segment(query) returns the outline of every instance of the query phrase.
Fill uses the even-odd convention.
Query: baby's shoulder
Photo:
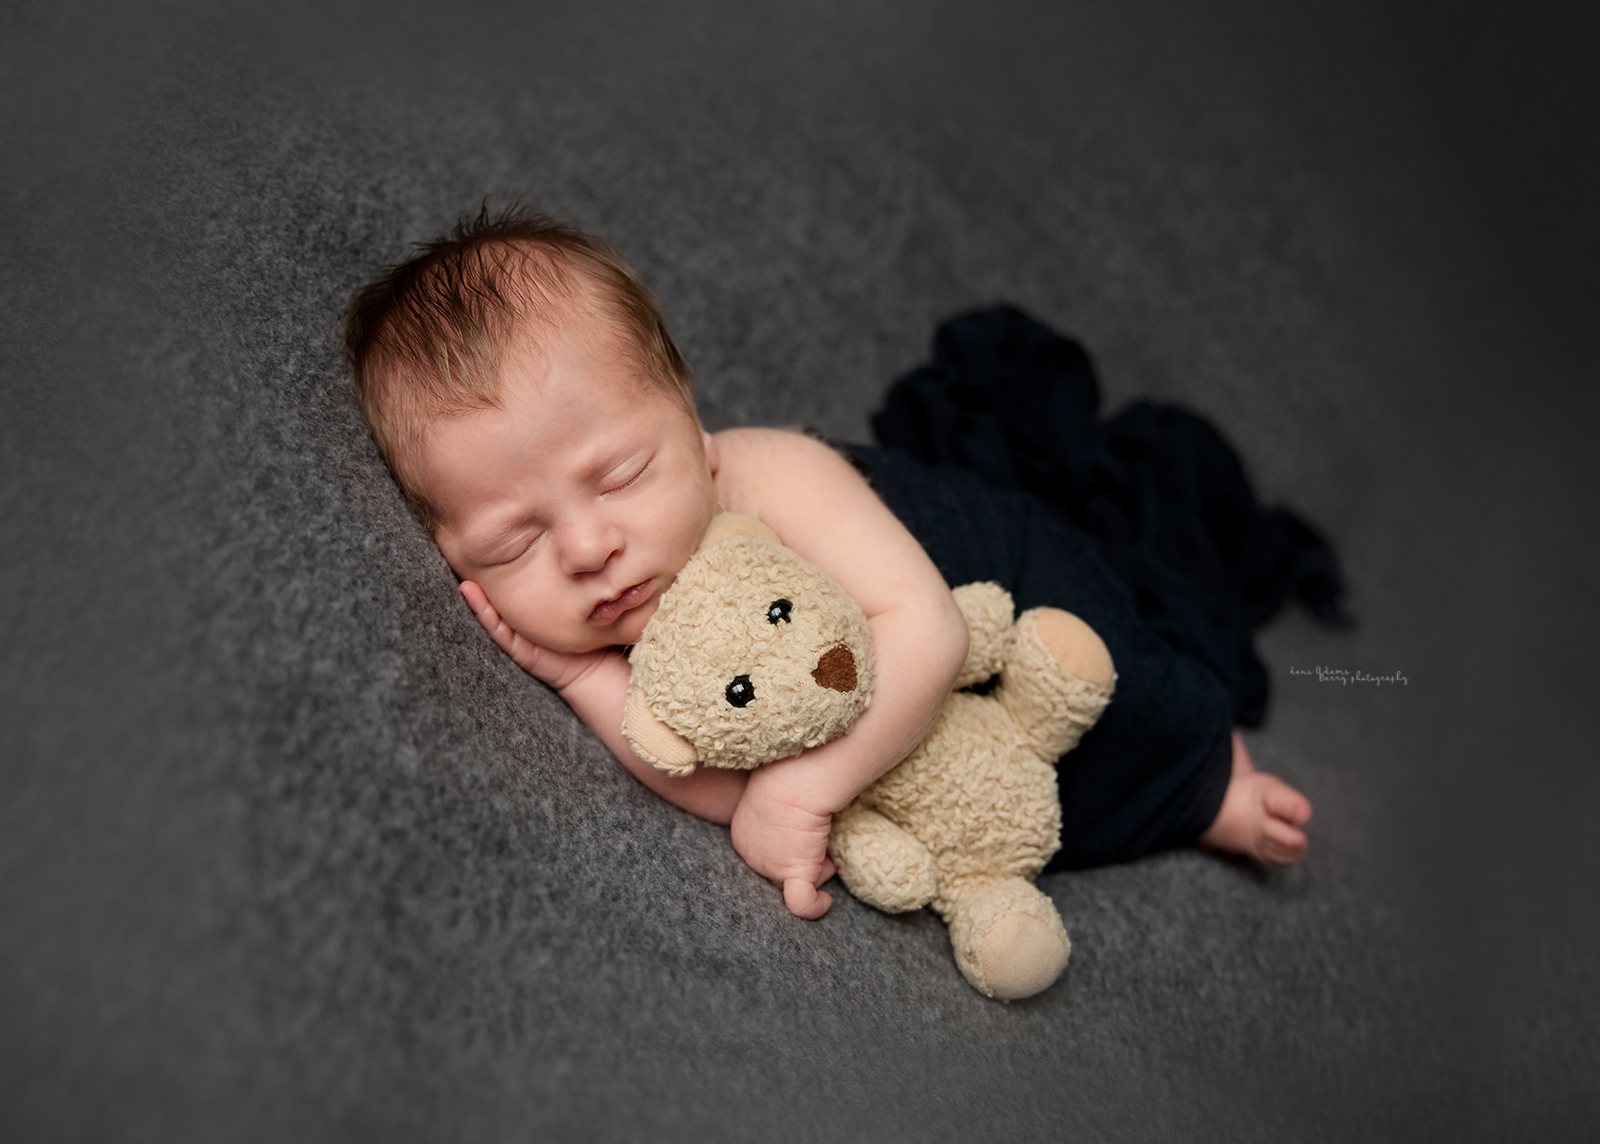
[[[783,502],[793,497],[813,498],[825,489],[855,477],[855,470],[829,445],[803,432],[792,429],[745,427],[720,431],[711,437],[711,455],[719,502],[723,509],[762,517],[774,507],[774,497]]]
[[[710,437],[721,449],[741,455],[747,453],[758,456],[772,455],[775,451],[784,455],[805,455],[818,451],[833,453],[832,449],[813,434],[799,428],[746,426],[721,430]]]

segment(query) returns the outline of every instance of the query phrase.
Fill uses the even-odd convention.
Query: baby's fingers
[[[793,915],[808,920],[815,920],[824,915],[831,906],[831,895],[816,889],[809,880],[801,878],[789,878],[784,881],[783,887],[785,903]]]
[[[497,645],[525,670],[538,677],[543,678],[538,661],[538,648],[522,637],[501,617],[479,585],[471,581],[462,581],[461,586],[462,594],[482,626]]]
[[[460,589],[466,602],[488,634],[508,653],[515,634],[499,615],[480,586],[472,581],[461,581]]]

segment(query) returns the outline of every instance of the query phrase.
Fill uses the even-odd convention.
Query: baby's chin
[[[661,593],[658,591],[642,604],[619,617],[611,627],[614,637],[610,642],[615,645],[630,645],[638,641],[649,621],[658,609]]]

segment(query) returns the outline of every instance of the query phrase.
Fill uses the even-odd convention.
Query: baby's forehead
[[[508,385],[530,385],[529,398],[539,399],[543,380],[561,364],[592,371],[597,380],[603,376],[609,388],[619,387],[638,401],[653,403],[665,398],[698,423],[698,414],[690,388],[660,375],[637,328],[623,318],[600,307],[573,304],[539,314],[520,316],[506,332],[500,347],[496,388],[502,390]]]
[[[534,350],[577,337],[591,344],[637,349],[638,334],[629,318],[627,304],[608,283],[597,277],[589,268],[563,260],[550,264],[541,264],[525,257],[509,270],[502,340],[509,346]]]
[[[668,387],[652,376],[632,332],[620,323],[601,315],[574,310],[560,314],[521,321],[507,332],[500,349],[496,387],[503,397],[508,387],[516,387],[531,404],[564,399],[572,392],[552,383],[555,378],[570,373],[585,378],[592,386],[642,402],[668,394]]]

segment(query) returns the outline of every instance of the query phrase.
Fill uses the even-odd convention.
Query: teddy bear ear
[[[754,517],[731,513],[721,513],[714,516],[701,542],[702,547],[733,537],[748,536],[778,543],[778,537],[771,529]]]
[[[698,751],[688,740],[661,722],[650,712],[642,692],[636,688],[630,688],[627,694],[622,731],[641,758],[657,768],[680,778],[692,773],[698,760]]]

